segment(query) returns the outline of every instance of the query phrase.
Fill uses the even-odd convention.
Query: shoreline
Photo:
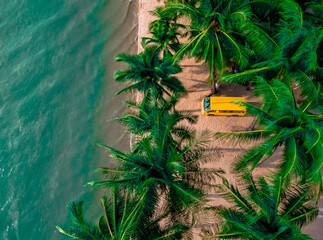
[[[119,82],[114,81],[114,72],[125,67],[123,63],[116,62],[115,57],[118,53],[125,52],[133,54],[137,54],[138,36],[138,10],[138,1],[121,0],[116,4],[110,1],[106,7],[109,8],[109,15],[103,17],[112,25],[106,26],[112,29],[106,42],[104,47],[105,63],[105,82],[100,93],[100,98],[98,102],[100,113],[97,118],[101,121],[100,125],[103,126],[99,134],[102,142],[123,151],[128,151],[131,147],[124,142],[129,141],[129,134],[125,132],[123,126],[114,119],[122,116],[127,109],[123,102],[127,95],[116,95],[114,94],[124,87]],[[105,150],[99,149],[100,154],[98,166],[102,166],[106,165],[107,159],[107,155]],[[118,22],[115,21],[116,15],[118,15]]]

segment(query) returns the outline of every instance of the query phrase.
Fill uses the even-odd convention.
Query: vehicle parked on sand
[[[246,99],[243,97],[211,97],[213,96],[205,98],[202,100],[202,114],[204,115],[208,115],[229,116],[244,116],[246,113],[246,107],[244,106],[239,105],[238,103],[233,103],[236,101],[246,102]]]

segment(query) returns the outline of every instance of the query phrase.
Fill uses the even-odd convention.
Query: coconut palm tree
[[[265,30],[265,32],[271,36],[274,36],[277,30],[277,26],[278,22],[282,19],[281,12],[282,12],[279,6],[278,5],[278,1],[272,0],[261,0],[259,1],[250,1],[250,5],[252,9],[253,15],[253,21],[256,25],[261,26],[261,28]]]
[[[69,210],[71,215],[71,225],[67,228],[63,229],[60,227],[56,227],[61,233],[72,238],[85,240],[89,239],[93,240],[112,239],[124,240],[129,239],[136,233],[137,226],[138,226],[144,200],[146,196],[144,195],[134,201],[130,199],[128,190],[124,196],[116,187],[111,190],[112,196],[108,199],[105,195],[101,200],[101,204],[104,210],[104,214],[100,219],[96,226],[85,221],[83,214],[83,202],[71,202]]]
[[[181,58],[183,54],[189,53],[189,57],[194,57],[198,60],[203,60],[209,66],[209,83],[213,85],[216,93],[216,79],[217,74],[221,75],[225,72],[225,68],[230,60],[233,60],[240,65],[241,69],[247,66],[248,62],[248,55],[252,53],[249,48],[245,46],[245,39],[241,31],[248,28],[243,24],[249,22],[251,15],[251,8],[247,5],[248,1],[241,0],[237,1],[201,0],[197,3],[193,4],[186,4],[179,1],[169,1],[165,6],[164,14],[174,15],[174,12],[186,16],[190,17],[190,25],[188,29],[189,35],[189,39],[175,55],[173,59],[177,60]],[[257,41],[256,37],[253,41]]]
[[[318,211],[316,203],[312,201],[311,187],[308,185],[292,186],[284,190],[282,177],[278,176],[273,180],[269,180],[261,176],[256,182],[249,174],[240,180],[238,188],[230,184],[227,180],[223,179],[223,184],[217,186],[217,190],[227,201],[231,203],[230,208],[226,207],[217,208],[217,213],[223,220],[218,229],[205,229],[205,234],[203,239],[246,239],[255,240],[259,239],[268,240],[279,239],[283,240],[288,239],[313,239],[301,232],[300,228],[306,224],[312,221],[317,217]]]
[[[260,77],[256,78],[256,87],[254,91],[256,96],[262,96],[266,107],[262,109],[250,104],[240,102],[240,104],[246,106],[248,111],[251,115],[256,116],[261,127],[259,130],[227,133],[217,133],[217,137],[223,137],[233,139],[257,139],[264,138],[263,142],[247,151],[235,166],[236,170],[242,170],[247,168],[251,171],[263,160],[265,156],[271,156],[273,152],[279,147],[283,147],[284,151],[282,162],[279,167],[283,180],[287,183],[291,176],[299,178],[304,182],[310,181],[315,183],[318,189],[318,195],[322,189],[323,151],[323,138],[321,137],[323,128],[322,117],[319,115],[315,115],[309,112],[307,108],[301,108],[296,105],[293,93],[290,91],[289,87],[280,80],[274,79],[268,83],[267,81]]]
[[[161,59],[159,55],[161,51],[155,46],[150,46],[145,48],[144,52],[137,55],[130,55],[125,53],[117,54],[116,61],[128,63],[129,68],[123,71],[120,70],[116,72],[114,76],[116,81],[123,82],[129,81],[133,83],[116,94],[118,94],[135,90],[144,93],[145,96],[155,96],[152,98],[163,98],[163,94],[170,95],[174,93],[186,93],[185,89],[180,81],[172,75],[176,74],[182,71],[180,67],[167,59]]]
[[[149,133],[159,125],[157,124],[163,122],[177,127],[172,128],[170,137],[174,137],[175,136],[179,137],[183,140],[194,136],[194,132],[186,127],[178,125],[184,120],[185,120],[194,125],[197,121],[197,116],[190,113],[181,113],[175,110],[175,106],[178,101],[178,96],[172,96],[168,101],[160,100],[162,101],[145,101],[138,103],[127,101],[126,104],[128,107],[132,109],[132,112],[127,114],[118,120],[125,124],[130,132],[138,136],[142,136]]]
[[[200,189],[209,187],[213,179],[219,175],[223,171],[211,169],[201,168],[201,163],[208,161],[210,159],[202,158],[203,151],[206,146],[206,138],[205,134],[201,139],[190,138],[189,140],[181,141],[181,145],[171,137],[173,129],[178,122],[176,119],[171,121],[166,118],[156,122],[149,135],[141,138],[132,148],[131,153],[123,153],[113,148],[107,146],[101,145],[111,151],[111,155],[117,162],[117,166],[113,168],[102,168],[98,169],[109,178],[104,180],[90,182],[89,185],[96,187],[109,187],[113,186],[128,187],[140,194],[143,190],[148,191],[147,200],[149,205],[144,214],[147,218],[153,216],[155,209],[149,206],[156,206],[157,202],[161,201],[161,196],[165,199],[174,214],[178,211],[189,211],[191,207],[195,206],[202,202],[203,193]]]
[[[158,49],[162,52],[163,58],[170,58],[180,49],[181,45],[178,39],[178,36],[184,36],[179,31],[181,29],[185,29],[185,26],[181,24],[175,22],[175,20],[169,17],[162,14],[163,10],[163,7],[158,7],[153,11],[153,15],[158,19],[150,23],[149,27],[150,33],[153,37],[142,37],[142,44],[144,47],[148,45],[156,45]]]
[[[261,3],[272,4],[271,8],[279,12],[278,17],[274,23],[267,23],[268,27],[263,27],[271,30],[270,34],[273,35],[271,43],[276,44],[276,51],[272,51],[270,55],[262,55],[258,62],[242,73],[222,75],[220,81],[237,83],[240,84],[245,84],[251,80],[256,76],[261,76],[267,79],[277,78],[284,81],[291,87],[291,82],[299,85],[302,91],[302,95],[306,98],[303,104],[304,109],[310,102],[312,108],[316,108],[322,100],[320,93],[321,83],[319,77],[321,68],[319,60],[321,55],[320,47],[322,47],[323,31],[322,26],[313,24],[313,21],[304,21],[302,8],[296,2],[292,0],[286,1],[257,1],[257,4]],[[253,35],[252,31],[249,35]]]
[[[132,196],[128,190],[121,191],[116,188],[111,188],[111,196],[108,197],[104,196],[101,200],[101,204],[104,210],[104,215],[99,220],[96,225],[88,223],[84,218],[83,213],[83,202],[71,202],[69,210],[71,215],[71,223],[69,227],[63,229],[63,228],[57,226],[57,229],[63,234],[74,239],[83,240],[107,240],[154,239],[167,239],[169,240],[182,239],[183,235],[188,229],[186,226],[176,223],[165,221],[165,214],[159,215],[152,221],[144,225],[140,220],[142,216],[143,205],[147,196],[145,192],[142,196]],[[163,221],[163,228],[160,227],[160,221]]]

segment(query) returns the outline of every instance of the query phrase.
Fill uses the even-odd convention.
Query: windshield
[[[205,98],[204,101],[204,109],[205,111],[210,110],[210,98]]]

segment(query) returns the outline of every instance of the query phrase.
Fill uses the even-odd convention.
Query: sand
[[[176,107],[178,111],[186,112],[189,111],[199,116],[197,124],[190,126],[196,129],[198,135],[203,131],[208,130],[212,134],[219,132],[247,130],[253,123],[254,118],[250,116],[238,117],[216,116],[205,116],[201,114],[201,100],[211,92],[211,88],[207,85],[208,71],[207,67],[201,63],[196,63],[194,59],[185,59],[179,63],[184,71],[177,76],[187,90],[188,94],[181,99]],[[251,144],[240,144],[233,146],[227,141],[212,140],[208,145],[207,153],[214,161],[202,167],[208,168],[223,169],[227,174],[224,176],[232,183],[236,182],[231,172],[232,164]],[[138,36],[139,44],[142,37],[150,36],[148,29],[148,24],[156,18],[148,12],[153,10],[158,6],[162,5],[162,2],[147,0],[139,0],[138,31]],[[253,97],[250,91],[247,91],[245,87],[235,85],[221,84],[220,91],[221,96],[245,96],[248,102],[258,102],[260,101]],[[226,205],[225,201],[219,197],[213,192],[208,192],[208,199],[212,205]],[[194,229],[195,234],[194,239],[200,239],[199,235],[200,229],[200,223]],[[138,53],[143,50],[140,44],[138,46]]]
[[[254,118],[248,115],[241,117],[211,116],[205,116],[201,114],[201,100],[211,92],[211,88],[207,85],[206,81],[208,77],[208,70],[206,66],[201,63],[196,63],[194,59],[185,59],[179,63],[184,71],[176,76],[180,79],[189,93],[182,98],[175,108],[180,111],[189,111],[199,116],[198,123],[192,126],[200,133],[206,129],[212,133],[232,131],[247,131],[254,122]],[[227,173],[225,175],[229,182],[235,183],[235,178],[232,172],[232,165],[241,155],[255,143],[239,143],[234,145],[227,141],[212,140],[209,144],[207,151],[211,157],[214,156],[214,161],[204,166],[210,168],[222,168]],[[142,37],[150,36],[148,29],[148,24],[156,18],[149,13],[159,6],[163,5],[162,1],[158,2],[155,0],[139,0],[138,19],[139,23],[138,28],[138,42],[140,43]],[[220,96],[242,96],[246,98],[247,102],[254,104],[260,104],[260,100],[253,96],[251,91],[247,91],[245,86],[229,84],[222,84],[220,87]],[[279,159],[280,152],[276,152],[269,160],[259,166],[254,173],[257,175],[264,175],[272,172],[277,164],[275,159]],[[213,192],[208,192],[208,198],[213,205],[228,204]],[[194,227],[195,239],[202,239],[199,235],[200,231],[199,225]],[[142,46],[138,43],[138,53],[142,51]]]

